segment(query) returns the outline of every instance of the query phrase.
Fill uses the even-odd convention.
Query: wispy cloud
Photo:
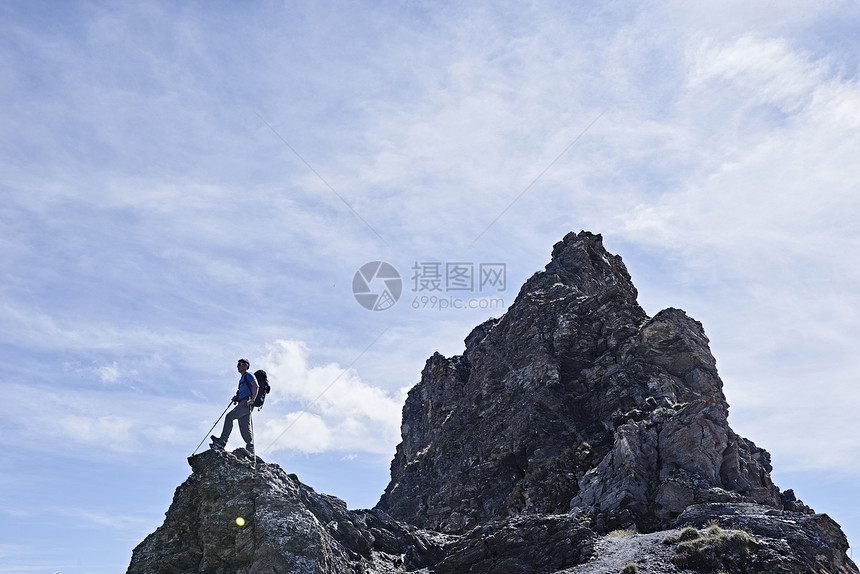
[[[121,454],[139,452],[149,448],[168,448],[191,443],[197,433],[193,421],[188,419],[187,413],[199,411],[199,406],[183,400],[153,397],[132,393],[138,396],[134,400],[125,392],[116,390],[113,385],[107,390],[101,391],[82,388],[64,390],[56,387],[24,386],[18,383],[6,383],[5,388],[16,396],[40,396],[39,408],[17,411],[10,414],[10,420],[14,422],[14,432],[6,433],[1,441],[8,445],[17,444],[26,439],[33,452],[64,454],[100,459],[107,453]],[[176,420],[179,424],[171,424],[169,420]]]
[[[116,365],[82,369],[106,385],[101,389],[94,385],[68,390],[8,383],[4,386],[14,397],[36,393],[41,397],[39,410],[12,412],[10,418],[18,432],[7,433],[1,440],[13,445],[26,436],[35,441],[35,450],[100,457],[102,453],[132,454],[154,449],[173,451],[192,446],[207,427],[206,413],[215,416],[210,403],[202,404],[178,384],[171,384],[173,392],[161,397],[116,387],[122,373]],[[379,387],[364,383],[355,370],[334,363],[314,365],[310,362],[310,349],[299,341],[277,341],[270,345],[265,356],[254,362],[255,368],[263,367],[269,374],[273,390],[263,411],[254,417],[258,422],[256,442],[262,448],[268,444],[271,451],[287,449],[316,453],[329,451],[389,454],[399,437],[400,411],[406,390],[393,394]],[[233,378],[221,382],[224,405],[234,389],[229,382]],[[93,405],[110,405],[106,410]],[[212,400],[217,401],[215,392],[211,390]]]

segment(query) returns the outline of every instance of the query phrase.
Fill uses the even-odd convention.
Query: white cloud
[[[100,377],[103,382],[108,383],[115,383],[119,380],[120,374],[119,370],[116,363],[113,363],[113,365],[107,366],[103,366],[96,369],[96,371]]]
[[[272,391],[262,412],[265,423],[265,434],[261,433],[257,441],[262,454],[266,450],[293,449],[306,452],[336,451],[349,452],[391,453],[398,439],[403,396],[393,396],[380,388],[363,382],[353,369],[335,364],[314,366],[309,363],[310,350],[305,344],[296,341],[280,340],[270,345],[266,356],[257,362],[268,372]]]
[[[91,369],[104,384],[117,384],[139,375],[138,371],[134,369],[122,367],[115,360],[113,363]]]
[[[333,443],[336,433],[323,418],[315,414],[302,411],[280,414],[281,408],[274,411],[266,413],[265,427],[262,432],[257,431],[259,436],[257,438],[261,456],[278,450],[289,449],[307,453],[320,453],[333,449],[340,450],[342,445]]]
[[[811,61],[808,55],[797,51],[784,39],[757,37],[747,35],[727,44],[706,38],[688,54],[688,72],[686,76],[686,89],[694,94],[701,95],[707,93],[712,97],[702,100],[709,105],[729,97],[737,102],[742,97],[747,103],[734,110],[740,111],[752,104],[769,103],[777,105],[784,113],[794,113],[809,103],[811,91],[825,80],[828,72],[818,63]]]

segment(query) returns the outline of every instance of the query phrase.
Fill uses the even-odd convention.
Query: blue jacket
[[[254,376],[249,372],[245,372],[240,378],[239,384],[236,396],[237,400],[240,401],[251,397],[253,393],[253,381],[255,381]]]

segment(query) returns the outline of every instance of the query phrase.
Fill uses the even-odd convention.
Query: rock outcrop
[[[348,510],[341,500],[316,492],[279,468],[238,450],[233,453],[206,452],[189,459],[193,475],[178,488],[163,525],[135,548],[128,573],[281,573],[413,572],[441,574],[603,572],[642,569],[647,572],[859,572],[846,554],[848,542],[836,523],[772,484],[769,453],[732,431],[728,424],[728,406],[702,324],[671,307],[649,318],[637,302],[637,292],[621,259],[606,252],[599,234],[570,234],[554,246],[551,262],[527,281],[505,316],[479,324],[466,338],[464,354],[448,358],[436,353],[428,360],[403,409],[402,439],[391,465],[391,481],[374,510]],[[634,565],[618,563],[636,557]]]
[[[274,465],[258,464],[242,449],[235,454],[210,450],[188,459],[194,473],[177,490],[163,525],[140,544],[134,551],[128,573],[189,572],[231,573],[238,572],[351,572],[353,563],[360,565],[370,555],[366,532],[355,527],[355,517],[341,500],[317,493]]]
[[[442,574],[555,572],[567,566],[583,563],[592,556],[596,535],[581,518],[569,516],[524,516],[493,522],[460,537],[427,531],[394,520],[379,510],[348,510],[343,500],[317,492],[277,466],[253,457],[241,448],[231,453],[209,450],[188,459],[194,472],[177,490],[163,524],[135,548],[127,574],[175,574],[182,573],[235,574],[289,573],[322,574],[417,572]]]

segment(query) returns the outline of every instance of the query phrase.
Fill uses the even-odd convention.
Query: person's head
[[[247,371],[250,367],[250,362],[246,359],[239,359],[237,363],[237,370],[238,370],[243,373]]]

